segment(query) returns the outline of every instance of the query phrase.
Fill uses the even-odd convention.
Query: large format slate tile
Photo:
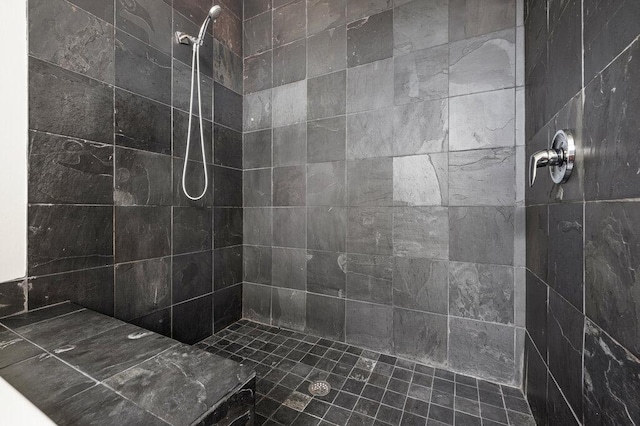
[[[233,91],[218,83],[214,83],[214,121],[217,123],[238,131],[242,131],[243,123],[243,99],[241,95]]]
[[[116,88],[115,95],[115,141],[117,145],[137,149],[165,154],[171,154],[171,109],[167,106]]]
[[[306,40],[302,39],[286,45],[273,49],[273,87],[282,85],[305,79],[306,75],[306,61],[307,51]]]
[[[448,29],[448,0],[425,1],[419,0],[414,0],[396,7],[393,12],[393,31],[394,51],[396,54],[405,53],[439,45],[446,44],[448,40],[447,27]]]
[[[280,46],[302,38],[306,36],[306,0],[298,0],[273,11],[273,41],[274,47]]]
[[[30,136],[29,163],[29,203],[49,203],[64,204],[68,203],[91,204],[111,204],[113,199],[113,146],[69,137],[58,136],[47,133],[31,131]]]
[[[306,209],[303,207],[295,208],[273,208],[273,246],[288,247],[305,248],[306,226]]]
[[[325,75],[307,80],[307,99],[308,119],[313,120],[341,115],[344,115],[346,106],[346,70],[334,73]]]
[[[213,242],[214,248],[229,247],[227,246],[241,245],[243,240],[243,209],[237,208],[215,208],[213,212],[214,221],[213,224]]]
[[[393,161],[389,158],[377,158],[375,159],[354,160],[347,162],[347,184],[348,196],[347,200],[349,206],[391,206],[393,202]]]
[[[395,207],[393,218],[393,252],[395,256],[440,259],[446,260],[449,256],[450,247],[449,236],[449,219],[446,207]]]
[[[444,98],[448,96],[449,50],[448,45],[444,45],[410,52],[394,58],[394,97],[396,105],[427,100]]]
[[[272,46],[272,13],[270,11],[247,20],[244,22],[243,39],[244,39],[243,46],[243,54],[245,58],[249,56],[269,50]]]
[[[312,35],[328,29],[334,28],[345,23],[346,15],[345,0],[311,0],[307,2],[307,34]]]
[[[173,256],[172,269],[172,302],[176,303],[204,295],[213,291],[213,271],[212,266],[213,258],[211,250],[198,253],[195,253]]]
[[[347,112],[350,113],[379,109],[393,105],[393,59],[390,58],[373,62],[350,69],[347,78]]]
[[[346,205],[346,174],[344,161],[309,164],[307,167],[307,189],[306,202],[308,206],[342,206]]]
[[[244,268],[243,273],[244,277],[244,281],[262,284],[271,284],[272,280],[272,247],[267,247],[253,246],[245,245],[243,254]]]
[[[102,19],[111,24],[113,24],[114,16],[114,4],[111,2],[104,2],[100,0],[72,0],[68,2],[73,4],[85,10],[99,18]]]
[[[274,326],[286,327],[290,329],[303,331],[305,329],[306,315],[306,292],[288,289],[278,288],[272,288],[272,317]]]
[[[235,284],[241,283],[243,279],[243,250],[242,246],[236,246],[213,250],[213,258],[214,266],[213,270],[214,290],[217,291]]]
[[[272,282],[274,286],[298,290],[306,290],[307,270],[307,265],[306,250],[302,249],[295,249],[274,247],[272,250]]]
[[[444,315],[440,315],[398,308],[394,308],[394,316],[393,320],[394,326],[394,350],[396,355],[431,364],[443,364],[446,362],[448,341],[447,336],[447,317]]]
[[[269,50],[269,51],[244,59],[244,95],[271,88],[273,79],[273,62],[273,51]]]
[[[308,293],[306,300],[306,326],[309,333],[327,338],[343,341],[345,337],[345,300],[336,298]]]
[[[307,274],[306,289],[310,292],[338,297],[345,297],[346,291],[346,269],[347,257],[345,253],[307,250]]]
[[[71,71],[77,72],[110,84],[114,84],[114,30],[112,26],[81,9],[77,8],[62,0],[36,0],[29,3],[29,25],[31,30],[29,34],[29,52],[32,56],[60,66]],[[113,23],[113,15],[109,19]]]
[[[454,41],[464,39],[512,27],[516,25],[515,19],[516,13],[516,2],[512,1],[496,0],[449,0],[449,40]]]
[[[266,168],[264,169],[256,169],[244,171],[243,176],[243,193],[244,199],[243,203],[244,207],[257,207],[272,206],[272,168]]]
[[[273,127],[281,127],[306,121],[307,117],[307,83],[305,80],[281,86],[273,89]]]
[[[243,64],[242,57],[236,54],[222,43],[214,39],[213,68],[213,80],[238,93],[242,93],[243,89]]]
[[[331,251],[345,251],[346,243],[347,215],[347,209],[342,207],[309,207],[307,217],[307,248],[312,249]]]
[[[173,254],[185,253],[212,249],[212,213],[211,209],[191,207],[173,207],[172,212],[172,217],[173,223],[172,227],[173,237]]]
[[[100,142],[113,143],[113,89],[107,85],[34,58],[30,58],[29,63],[29,128],[33,130],[39,130],[51,133],[70,136]]]
[[[267,324],[270,324],[271,320],[271,287],[267,286],[259,285],[248,283],[243,283],[243,299],[242,301],[243,317]]]
[[[388,305],[392,305],[392,290],[393,258],[388,256],[353,254],[348,254],[346,267],[347,271],[347,298],[349,299]]]
[[[262,167],[270,167],[272,163],[271,155],[272,145],[272,133],[270,129],[247,133],[243,133],[243,169],[250,169]]]
[[[397,206],[426,206],[430,205],[445,206],[449,203],[448,157],[446,153],[428,155],[397,157],[393,159],[393,203]]]
[[[346,121],[347,136],[346,149],[346,157],[349,159],[357,159],[392,156],[395,144],[394,137],[394,120],[392,107],[383,109],[353,114],[348,115]]]
[[[0,308],[0,317],[12,315],[25,310],[27,301],[27,282],[24,280],[17,280],[6,282],[0,284],[0,293],[2,302]],[[0,331],[4,330],[0,325]]]
[[[303,122],[297,124],[287,125],[283,127],[278,127],[272,130],[273,144],[273,153],[272,154],[273,166],[284,166],[303,165],[306,161],[306,124]]]
[[[158,356],[111,378],[105,382],[109,386],[138,405],[170,423],[193,422],[208,408],[225,396],[228,391],[242,384],[251,378],[248,368],[198,349],[181,345],[164,352]]]
[[[310,78],[344,69],[347,65],[347,57],[346,26],[343,25],[339,27],[330,29],[309,37],[307,40],[307,76]]]
[[[393,254],[393,235],[394,213],[392,207],[349,207],[348,211],[347,232],[347,248],[348,252],[353,253],[389,255]]]
[[[115,240],[116,262],[122,262],[166,256],[171,254],[171,207],[145,207],[131,206],[129,207],[115,207]]]
[[[40,275],[108,265],[113,262],[113,248],[112,244],[113,224],[113,208],[109,206],[33,205],[29,207],[28,249],[29,261],[29,276]]]
[[[439,152],[446,151],[448,147],[449,123],[449,112],[447,100],[437,100],[403,105],[393,109],[393,135],[395,143],[393,145],[393,154],[397,156]]]
[[[273,206],[304,206],[306,202],[306,168],[303,166],[291,166],[289,167],[277,167],[273,168]]]
[[[373,15],[393,7],[393,2],[390,0],[348,0],[346,6],[346,11],[347,21],[351,22],[358,19]]]
[[[31,325],[60,316],[79,311],[84,310],[81,306],[76,305],[72,303],[61,303],[47,309],[39,310],[32,310],[16,315],[0,319],[0,324],[2,324],[8,328],[14,329]]]
[[[2,375],[1,369],[32,357],[43,353],[43,351],[39,348],[10,331],[0,327],[0,377]]]
[[[272,236],[273,232],[272,223],[272,208],[246,208],[242,210],[244,215],[243,224],[243,243],[268,246],[272,245]]]
[[[116,1],[116,24],[117,28],[122,30],[144,42],[170,55],[173,40],[172,25],[172,9],[170,5],[164,2],[157,3],[150,0],[136,0],[132,1]]]
[[[349,300],[347,300],[346,307],[346,342],[352,344],[369,348],[389,353],[393,351],[393,308],[390,306],[385,306]]]
[[[171,205],[173,200],[172,185],[172,159],[168,156],[121,148],[115,148],[115,184],[113,198],[115,205]]]
[[[418,258],[395,257],[393,275],[393,302],[394,306],[428,312],[444,314],[448,314],[448,265],[446,261],[440,261]]]
[[[393,32],[394,16],[393,11],[389,10],[351,23],[347,25],[347,61],[348,67],[353,67],[380,60],[390,58],[393,54]]]
[[[172,337],[177,340],[186,344],[193,344],[211,335],[213,331],[213,326],[214,322],[213,313],[214,306],[211,294],[172,306]],[[230,302],[227,306],[231,306]]]

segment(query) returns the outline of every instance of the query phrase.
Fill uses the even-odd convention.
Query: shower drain
[[[311,395],[316,396],[325,396],[330,392],[331,388],[330,384],[328,382],[321,380],[317,381],[315,381],[310,384],[308,389]]]

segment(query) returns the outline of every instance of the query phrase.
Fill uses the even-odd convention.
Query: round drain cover
[[[331,389],[331,387],[329,383],[325,381],[319,380],[321,381],[315,381],[310,384],[308,389],[311,395],[316,396],[326,396],[329,392]]]

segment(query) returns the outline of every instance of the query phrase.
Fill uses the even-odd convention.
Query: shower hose
[[[199,52],[201,44],[201,39],[196,42],[192,43],[193,50],[192,57],[192,66],[190,92],[190,97],[189,114],[187,136],[185,157],[182,176],[182,186],[184,194],[191,200],[196,201],[204,197],[208,188],[208,174],[206,160],[202,113],[201,91],[200,70],[200,58]],[[186,183],[187,167],[189,159],[191,137],[192,129],[193,109],[194,81],[198,82],[197,83],[198,113],[199,125],[200,141],[202,156],[202,162],[204,174],[204,188],[201,194],[195,197],[189,194],[186,187]]]

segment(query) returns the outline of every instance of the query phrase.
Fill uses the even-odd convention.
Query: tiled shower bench
[[[255,374],[251,368],[116,319],[68,303],[0,319],[0,376],[58,424],[151,425],[253,425]]]

